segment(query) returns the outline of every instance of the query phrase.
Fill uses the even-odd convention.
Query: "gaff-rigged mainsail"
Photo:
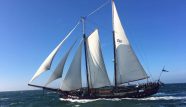
[[[88,55],[87,56],[88,62],[89,82],[90,88],[97,88],[106,86],[110,86],[110,82],[105,66],[102,54],[101,49],[99,38],[98,30],[96,29],[87,39],[87,49],[88,47],[87,51]]]
[[[81,64],[82,44],[83,43],[82,40],[78,48],[76,53],[75,54],[71,64],[65,77],[63,81],[62,82],[61,90],[68,91],[69,91],[81,88],[82,86],[81,70]]]
[[[142,66],[139,61],[131,47],[126,35],[123,28],[121,23],[116,9],[115,4],[116,3],[112,2],[113,20],[113,27],[115,39],[115,50],[116,55],[115,59],[116,63],[116,71],[117,83],[118,85],[121,84],[132,81],[134,81],[142,79],[148,78],[148,77]]]

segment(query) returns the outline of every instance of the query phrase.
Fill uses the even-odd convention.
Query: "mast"
[[[116,63],[117,65],[116,60],[116,51],[115,38],[115,32],[113,27],[113,29],[112,33],[113,35],[113,43],[114,57],[114,80],[115,84],[114,82],[115,87],[117,87],[117,72]],[[114,0],[111,0],[112,10],[112,24],[113,26],[114,27],[114,23],[113,18],[114,20],[114,15],[113,4]]]
[[[86,40],[85,27],[85,17],[82,17],[81,19],[83,27],[83,32],[84,46],[85,58],[85,62],[86,68],[85,67],[86,70],[86,74],[87,82],[88,94],[90,92],[89,79],[88,67],[87,58],[87,49]]]

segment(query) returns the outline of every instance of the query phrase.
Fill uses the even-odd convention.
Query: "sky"
[[[104,3],[108,0],[0,0],[0,75],[0,91],[26,90],[35,89],[26,85],[44,60],[57,45],[73,27],[81,17],[87,15]],[[164,65],[169,72],[162,74],[161,81],[167,83],[182,83],[186,82],[186,41],[186,1],[184,0],[115,0],[116,6],[122,23],[128,38],[135,52],[147,73],[152,75],[153,80],[157,80],[160,73]],[[85,28],[87,36],[96,28],[98,28],[100,33],[100,39],[107,71],[109,75],[110,80],[113,80],[113,65],[112,58],[113,60],[112,33],[111,4],[107,4],[107,5],[87,19]],[[35,84],[40,84],[45,83],[49,76],[55,68],[55,64],[57,64],[68,46],[76,37],[82,38],[81,27],[80,25],[75,32],[71,36],[64,45],[54,60],[52,66],[52,68],[36,80]],[[83,76],[83,82],[85,82],[85,76]]]

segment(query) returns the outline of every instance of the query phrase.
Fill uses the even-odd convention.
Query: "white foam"
[[[123,99],[119,98],[113,98],[109,99],[103,98],[99,100],[103,100],[114,101],[121,101]]]
[[[75,105],[75,107],[79,107],[81,105]]]
[[[164,93],[159,92],[159,93],[154,94],[156,95],[166,95],[168,94]]]
[[[60,98],[61,101],[66,101],[76,103],[86,103],[96,101],[100,99],[66,99]]]
[[[164,96],[160,97],[151,97],[138,99],[136,100],[182,100],[186,99],[186,96],[177,96],[179,97],[173,96]]]
[[[155,97],[140,98],[116,98],[108,99],[104,98],[94,99],[66,99],[60,98],[61,101],[66,101],[76,103],[86,103],[91,102],[104,100],[109,101],[114,101],[129,100],[186,100],[186,96],[177,96],[179,97],[173,96],[153,96]]]
[[[0,100],[5,101],[3,100],[8,100],[10,98],[0,98]]]
[[[169,96],[182,95],[181,93],[164,93],[158,92],[160,93],[157,93],[153,96]],[[185,94],[184,92],[183,94]]]
[[[111,101],[120,101],[123,99],[116,98],[108,99],[104,98],[94,99],[66,99],[60,98],[61,101],[66,101],[76,103],[86,103],[91,102],[104,100]]]
[[[18,104],[16,103],[10,103],[11,106],[14,105]]]
[[[47,92],[47,94],[53,94],[57,92],[55,92]]]

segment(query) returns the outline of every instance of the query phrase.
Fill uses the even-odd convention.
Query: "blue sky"
[[[0,91],[34,89],[27,86],[28,81],[29,81],[42,62],[47,56],[64,37],[70,29],[74,26],[81,16],[85,16],[108,0],[15,0],[0,0],[0,61]],[[170,72],[162,75],[162,81],[166,83],[173,83],[186,82],[186,41],[186,0],[115,0],[119,15],[130,42],[146,71],[150,72],[155,80],[157,78],[164,64]],[[86,29],[87,34],[94,30],[95,27],[98,27],[100,31],[100,37],[106,66],[111,80],[113,76],[113,67],[112,60],[113,56],[112,51],[112,37],[111,30],[112,32],[111,13],[111,5],[109,4],[88,19]],[[65,50],[66,46],[71,43],[71,39],[77,36],[81,37],[81,28],[78,28],[61,50],[60,54],[54,59],[54,64],[57,63]],[[38,83],[45,79],[53,71],[51,70],[38,79]]]

